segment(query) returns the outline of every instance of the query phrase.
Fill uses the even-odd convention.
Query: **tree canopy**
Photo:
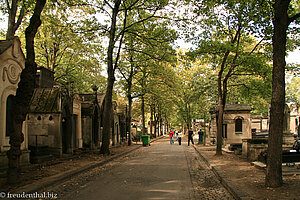
[[[284,97],[299,106],[299,79],[297,75],[292,77],[285,87],[284,71],[299,73],[299,64],[285,65],[286,50],[293,50],[299,47],[299,0],[268,0],[264,1],[224,0],[183,0],[179,1],[159,0],[144,1],[130,0],[87,1],[79,0],[72,1],[66,0],[47,1],[41,16],[42,23],[39,29],[31,32],[38,32],[31,40],[31,48],[25,48],[30,31],[26,30],[31,23],[31,17],[34,13],[36,2],[31,0],[8,0],[0,3],[0,10],[4,16],[8,16],[8,25],[6,31],[0,31],[2,39],[10,39],[16,35],[20,37],[25,52],[33,55],[32,66],[42,66],[55,72],[55,81],[62,85],[73,83],[73,90],[79,93],[92,92],[92,86],[96,85],[105,95],[103,139],[100,153],[109,154],[109,147],[112,100],[122,97],[128,101],[130,118],[126,125],[130,126],[131,116],[143,118],[143,127],[145,128],[145,115],[150,114],[151,122],[156,126],[162,120],[179,128],[189,128],[192,119],[200,119],[209,120],[208,110],[214,105],[219,105],[219,116],[217,152],[221,153],[223,116],[225,104],[242,102],[251,104],[253,114],[268,115],[269,104],[273,104],[273,119],[282,115],[281,108],[285,102]],[[179,49],[175,44],[177,39],[184,39],[192,45],[190,49]],[[141,109],[131,108],[132,104],[139,105]],[[275,124],[281,124],[279,118]],[[277,21],[284,18],[286,22]]]

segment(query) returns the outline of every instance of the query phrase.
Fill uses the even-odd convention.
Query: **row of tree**
[[[37,64],[54,70],[56,81],[62,84],[67,83],[70,79],[74,80],[74,86],[78,93],[91,90],[91,86],[95,84],[105,93],[103,139],[100,153],[109,154],[110,131],[112,100],[118,95],[128,99],[128,126],[131,120],[134,99],[139,100],[144,132],[145,134],[145,112],[151,113],[151,124],[161,124],[163,119],[174,124],[189,127],[192,118],[208,118],[207,114],[210,107],[216,103],[219,107],[219,115],[216,153],[221,155],[223,114],[226,102],[251,102],[257,113],[268,113],[267,106],[271,101],[271,115],[268,163],[266,181],[267,186],[275,187],[282,185],[281,158],[281,147],[283,111],[285,100],[285,56],[287,44],[299,44],[296,36],[294,42],[287,42],[287,33],[299,34],[299,2],[288,0],[214,1],[183,0],[179,1],[157,0],[144,1],[134,0],[92,0],[87,2],[82,0],[58,0],[46,2],[46,0],[30,1],[9,0],[0,3],[3,13],[8,15],[8,27],[5,39],[11,39],[17,33],[26,43],[26,66],[22,74],[15,99],[16,105],[14,112],[14,128],[11,132],[9,156],[9,182],[16,182],[19,167],[20,145],[23,140],[21,128],[27,114],[32,93]],[[175,42],[181,32],[193,46],[190,50],[176,50]],[[106,64],[107,80],[101,75],[102,69]],[[292,100],[299,95],[295,92],[289,95]],[[296,87],[291,84],[288,91],[294,91]],[[271,62],[273,62],[273,74],[272,71]],[[292,22],[292,29],[288,28]]]

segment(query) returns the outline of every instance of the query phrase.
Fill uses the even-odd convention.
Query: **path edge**
[[[236,200],[249,200],[251,199],[248,194],[247,194],[239,187],[226,177],[226,175],[221,171],[219,167],[218,167],[205,155],[199,149],[193,145],[194,148],[200,157],[207,165],[213,172],[216,176],[220,182],[234,198]]]

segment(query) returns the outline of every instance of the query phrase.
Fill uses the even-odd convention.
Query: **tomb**
[[[25,67],[25,58],[23,53],[21,49],[21,43],[18,37],[13,38],[15,39],[9,40],[1,40],[0,43],[0,106],[0,167],[7,167],[8,160],[6,155],[6,151],[10,149],[9,139],[9,135],[8,131],[7,131],[12,124],[12,120],[11,113],[13,106],[12,98],[16,93],[17,88],[20,80],[20,75],[22,71]],[[28,142],[26,132],[25,134],[23,130],[24,136],[24,141],[21,146],[22,153],[20,159],[20,164],[28,164],[29,160]]]
[[[239,146],[242,144],[242,140],[251,138],[251,129],[250,114],[251,108],[249,104],[226,104],[224,111],[223,122],[223,134],[222,132],[223,140],[223,145],[226,146],[230,147],[230,145],[235,146]],[[210,110],[212,120],[211,125],[212,125],[211,130],[216,135],[217,130],[218,108],[219,107],[217,107]]]
[[[58,85],[54,83],[54,72],[48,69],[41,67],[39,67],[36,74],[37,86],[32,97],[30,105],[30,110],[27,116],[26,123],[26,131],[28,135],[29,147],[31,151],[31,155],[30,157],[31,163],[39,163],[44,161],[53,159],[55,157],[60,157],[64,154],[72,154],[77,149],[82,148],[81,119],[81,99],[79,95],[72,93],[69,87]]]

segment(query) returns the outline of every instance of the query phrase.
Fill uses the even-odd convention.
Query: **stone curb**
[[[204,160],[207,165],[214,173],[217,177],[220,182],[233,196],[235,200],[250,200],[251,198],[236,185],[231,181],[229,179],[212,161],[197,148],[198,147],[193,146],[194,148],[198,153],[202,159],[203,160]]]
[[[79,169],[78,169],[61,174],[56,175],[44,178],[44,180],[42,179],[30,184],[20,188],[10,193],[16,194],[20,194],[24,193],[28,194],[43,190],[45,188],[49,187],[58,183],[69,179],[79,174],[90,170],[103,165],[113,160],[124,156],[143,147],[143,145],[139,145],[139,146],[135,148],[125,152],[123,152],[119,154],[114,155],[106,159],[94,164],[85,166]],[[150,143],[152,143],[164,137],[162,136],[159,137],[151,140]]]
[[[250,164],[261,170],[266,171],[266,164],[261,162],[255,161],[253,162],[250,163]]]

